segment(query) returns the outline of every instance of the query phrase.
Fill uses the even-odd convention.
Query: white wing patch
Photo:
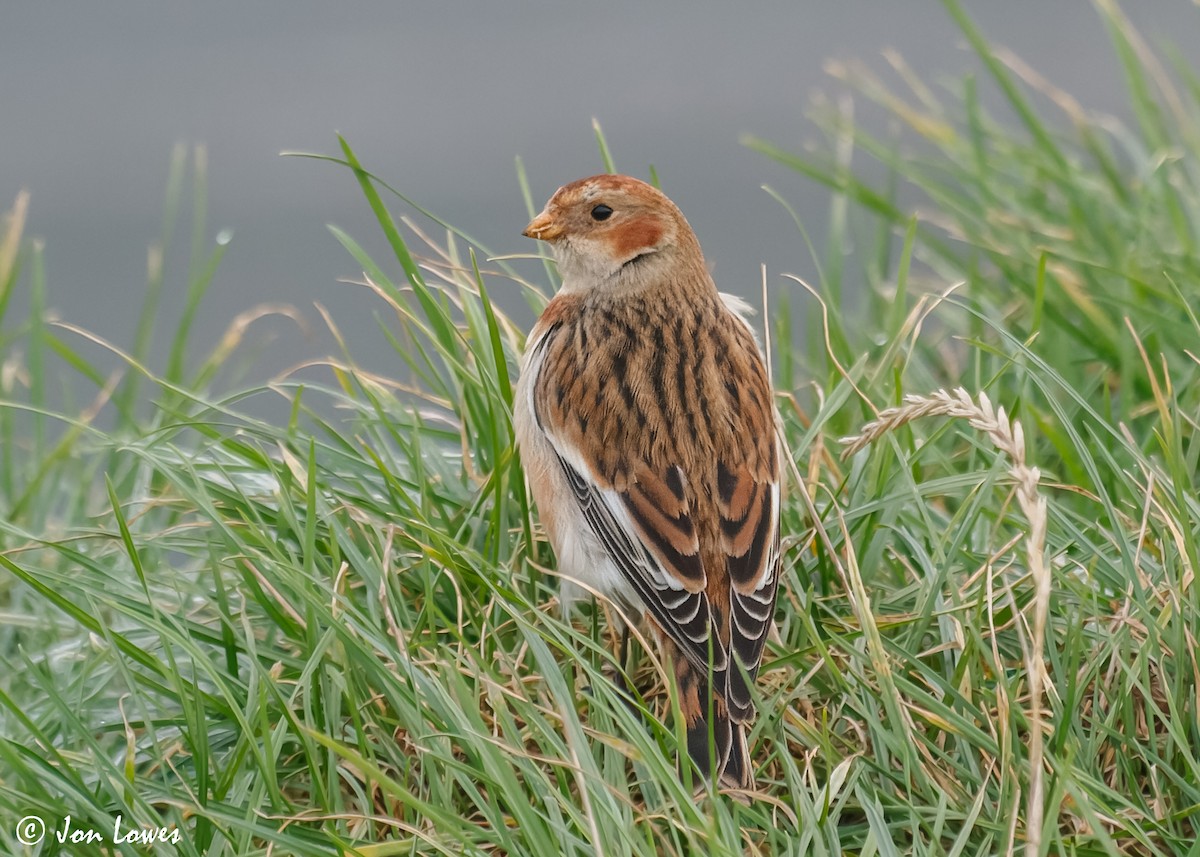
[[[703,671],[722,671],[728,666],[727,652],[720,646],[713,646],[711,665],[709,659],[709,643],[712,625],[711,613],[704,591],[689,592],[675,576],[667,573],[640,538],[618,492],[600,487],[590,476],[590,471],[577,451],[547,432],[545,436],[558,455],[561,465],[586,521],[615,564],[666,633],[674,639],[690,662]]]

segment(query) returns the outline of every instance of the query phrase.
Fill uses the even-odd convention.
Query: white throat
[[[616,261],[593,242],[578,238],[561,241],[555,244],[552,249],[563,284],[562,291],[578,291],[590,289],[621,291],[636,289],[658,277],[669,255],[659,250],[650,250],[629,260]]]

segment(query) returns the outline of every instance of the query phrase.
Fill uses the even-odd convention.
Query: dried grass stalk
[[[1035,588],[1032,623],[1032,641],[1025,654],[1030,693],[1028,749],[1029,759],[1029,788],[1026,823],[1026,853],[1033,856],[1040,853],[1044,815],[1044,724],[1043,691],[1047,677],[1044,656],[1045,636],[1051,590],[1050,568],[1045,558],[1045,541],[1047,522],[1047,502],[1039,491],[1040,471],[1027,463],[1023,433],[1020,423],[1009,418],[1003,407],[994,408],[985,393],[979,393],[977,401],[961,386],[952,392],[939,390],[927,396],[907,395],[901,406],[882,410],[877,418],[863,426],[860,434],[840,439],[845,446],[843,457],[852,455],[883,436],[912,421],[926,416],[949,416],[967,420],[969,425],[987,436],[1012,462],[1010,473],[1016,487],[1016,499],[1028,522],[1025,544],[1028,568]]]

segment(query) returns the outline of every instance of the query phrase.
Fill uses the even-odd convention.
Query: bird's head
[[[566,290],[590,288],[634,288],[651,283],[670,271],[705,271],[699,244],[682,213],[663,193],[645,182],[623,175],[598,175],[573,182],[558,189],[538,216],[525,229],[523,235],[550,243]]]

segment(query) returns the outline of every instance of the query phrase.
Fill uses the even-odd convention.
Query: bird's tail
[[[745,724],[731,720],[723,700],[711,692],[708,676],[702,674],[677,651],[674,662],[681,712],[686,722],[687,744],[688,754],[707,780],[715,774],[720,786],[750,790],[754,784],[745,731]]]

